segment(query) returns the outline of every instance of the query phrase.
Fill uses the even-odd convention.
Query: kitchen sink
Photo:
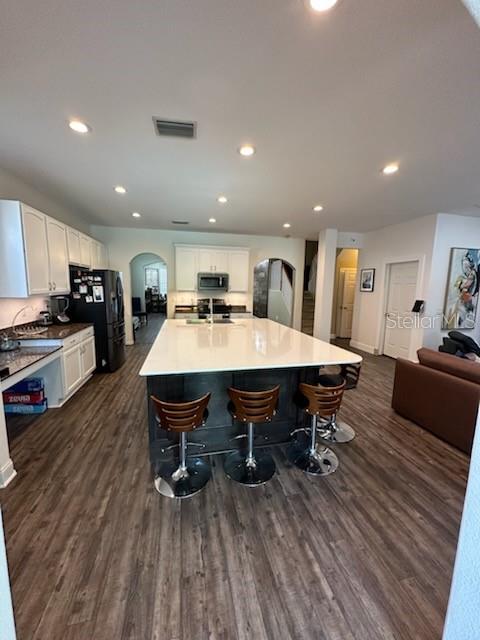
[[[185,324],[192,325],[206,325],[211,324],[210,320],[206,319],[187,319]],[[227,318],[219,318],[213,320],[213,324],[232,324],[234,323],[231,319]]]

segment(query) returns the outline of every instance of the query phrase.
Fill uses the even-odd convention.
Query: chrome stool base
[[[308,474],[316,476],[326,476],[335,472],[339,465],[339,461],[335,453],[330,449],[318,443],[313,450],[309,447],[306,447],[299,442],[294,442],[287,448],[287,458],[296,467]]]
[[[330,423],[318,424],[317,431],[318,435],[324,440],[330,443],[347,443],[354,439],[356,435],[352,427],[343,421],[335,421]]]
[[[182,466],[174,461],[164,464],[160,470],[160,475],[155,478],[154,483],[155,489],[162,495],[169,498],[188,498],[196,494],[204,488],[208,482],[211,476],[211,467],[205,459],[193,457],[186,459],[186,468],[182,470]]]
[[[252,462],[248,464],[248,457],[245,453],[235,452],[226,456],[224,463],[224,470],[227,476],[232,480],[241,484],[252,487],[258,486],[263,484],[270,480],[274,475],[276,471],[276,466],[272,456],[268,453],[262,452],[256,449],[253,458]]]

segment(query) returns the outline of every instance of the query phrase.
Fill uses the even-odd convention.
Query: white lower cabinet
[[[81,345],[81,350],[82,370],[83,378],[85,378],[94,372],[96,368],[96,363],[95,342],[94,337],[90,337],[85,340]]]
[[[91,375],[95,371],[96,367],[95,338],[94,340],[93,329],[87,329],[72,336],[64,342],[62,362],[63,374],[64,400],[74,393]]]
[[[80,349],[80,345],[77,345],[64,352],[63,357],[64,381],[64,397],[69,396],[72,392],[82,381],[82,362]]]

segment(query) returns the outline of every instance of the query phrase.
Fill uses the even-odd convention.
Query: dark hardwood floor
[[[114,374],[95,376],[62,410],[50,410],[12,440],[12,454],[19,475],[1,494],[19,640],[432,640],[441,639],[468,468],[468,458],[392,412],[389,406],[394,363],[386,358],[366,357],[359,388],[346,393],[341,416],[356,428],[358,436],[351,444],[335,447],[340,459],[339,471],[326,479],[309,478],[287,464],[282,451],[277,451],[278,474],[269,484],[254,490],[235,485],[225,478],[219,458],[214,460],[214,476],[204,492],[190,500],[175,503],[154,492],[148,461],[145,383],[137,374],[149,347],[143,339],[129,348],[126,366]]]

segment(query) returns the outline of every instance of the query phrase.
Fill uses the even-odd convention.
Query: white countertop
[[[188,325],[185,320],[167,320],[163,325],[140,371],[140,376],[209,372],[231,371],[330,365],[361,362],[362,358],[358,355],[307,335],[270,320],[254,318],[237,320],[230,324],[202,325]]]

